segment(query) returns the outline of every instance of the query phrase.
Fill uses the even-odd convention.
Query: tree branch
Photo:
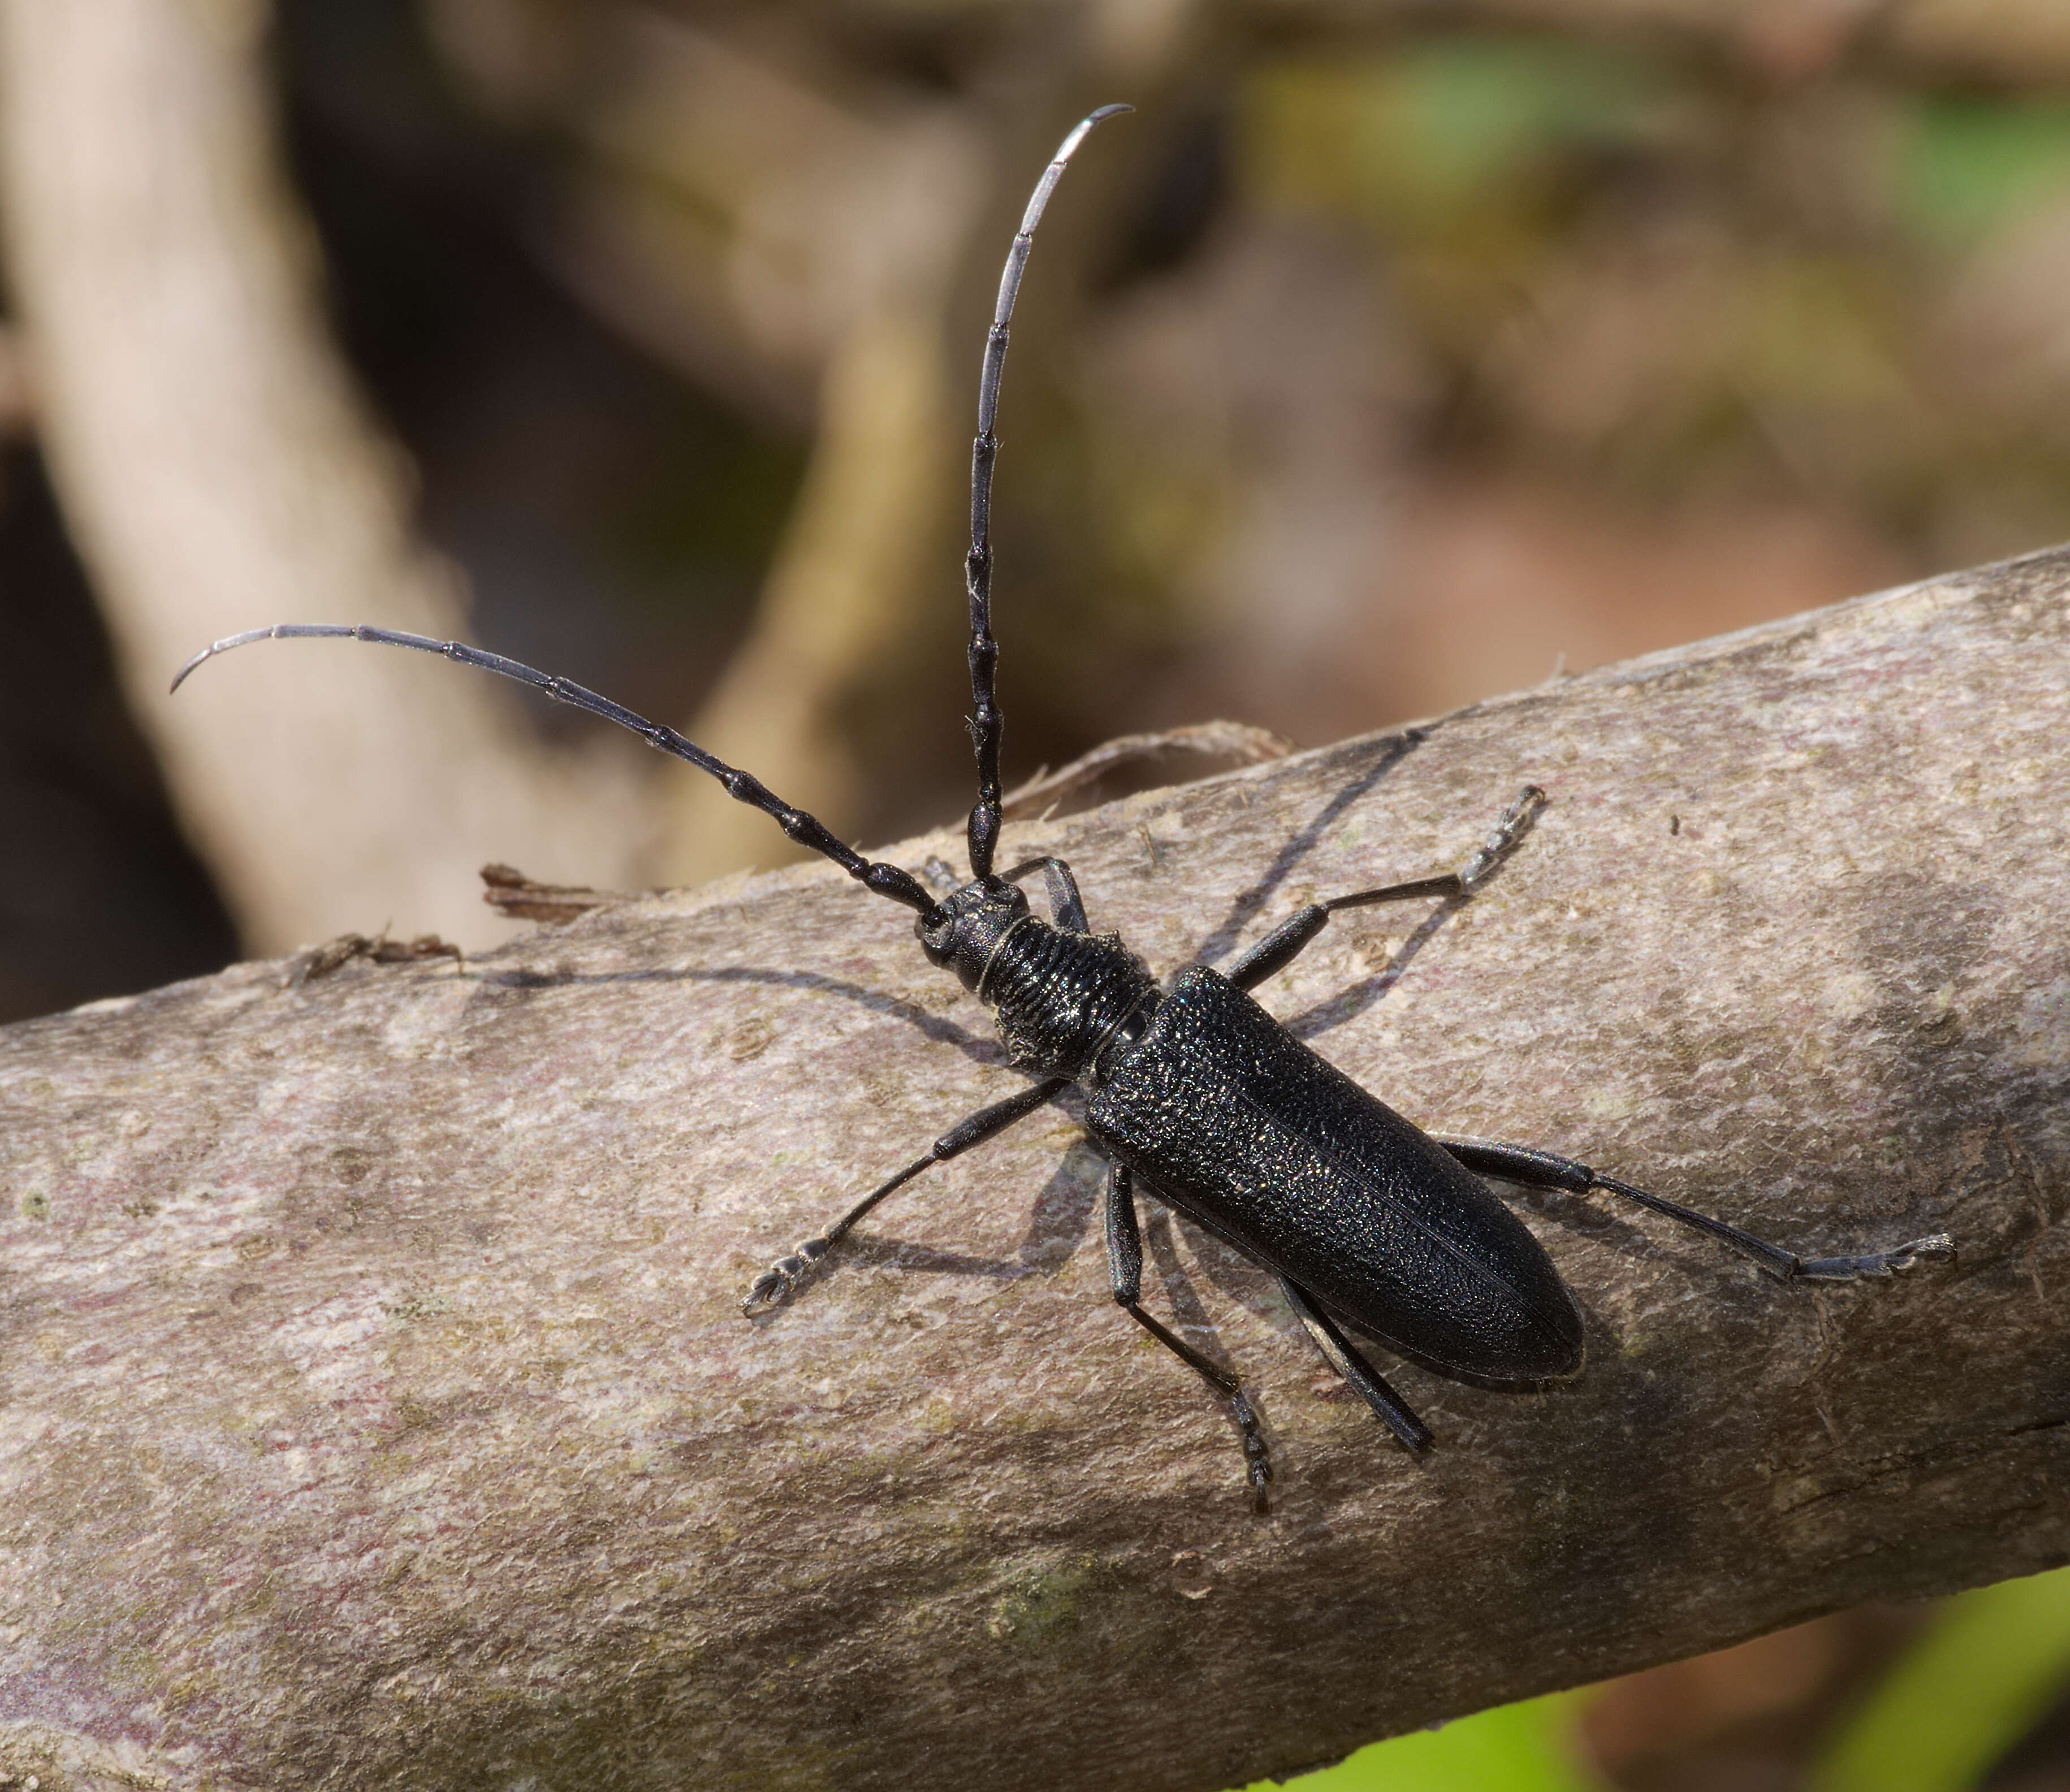
[[[1572,1386],[1524,1398],[1397,1371],[1439,1444],[1411,1461],[1323,1368],[1262,1272],[1183,1223],[1150,1227],[1150,1304],[1243,1373],[1280,1466],[1270,1512],[1252,1511],[1228,1417],[1110,1303],[1094,1212],[1100,1164],[1058,1111],[902,1193],[793,1306],[750,1325],[736,1304],[753,1275],[959,1115],[1014,1087],[978,1009],[925,967],[903,916],[813,867],[608,908],[459,965],[346,957],[321,978],[272,963],[0,1031],[0,1183],[6,1190],[3,1716],[0,1765],[161,1774],[174,1786],[481,1785],[1220,1788],[1324,1761],[1383,1733],[1699,1651],[1867,1598],[1928,1595],[2061,1561],[2070,1546],[2065,1203],[2070,993],[2063,948],[2068,558],[2059,553],[1870,599],[1483,705],[1409,735],[1373,737],[1010,834],[1013,855],[1059,851],[1077,864],[1094,913],[1164,969],[1229,953],[1301,900],[1455,864],[1527,778],[1553,804],[1494,884],[1443,917],[1358,916],[1260,994],[1316,1047],[1421,1122],[1563,1150],[1808,1250],[1847,1251],[1947,1229],[1962,1262],[1866,1288],[1786,1287],[1651,1218],[1560,1198],[1520,1200],[1588,1315],[1590,1362]]]

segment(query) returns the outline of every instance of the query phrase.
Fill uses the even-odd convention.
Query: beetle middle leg
[[[1705,1233],[1749,1258],[1772,1276],[1784,1280],[1846,1281],[1892,1276],[1927,1259],[1953,1259],[1957,1251],[1949,1234],[1933,1234],[1881,1252],[1807,1259],[1735,1226],[1598,1172],[1586,1165],[1537,1149],[1483,1141],[1434,1136],[1434,1141],[1474,1173],[1527,1186],[1581,1194],[1599,1189],[1623,1198],[1689,1228]]]
[[[1310,904],[1295,912],[1244,955],[1225,974],[1238,988],[1250,990],[1289,965],[1324,928],[1333,913],[1346,909],[1402,900],[1434,898],[1459,899],[1471,895],[1520,843],[1548,799],[1541,788],[1528,785],[1503,814],[1481,845],[1457,871],[1397,883]]]
[[[756,1280],[740,1305],[749,1316],[788,1296],[852,1228],[884,1199],[934,1164],[946,1161],[986,1141],[1040,1108],[1070,1084],[1067,1077],[1052,1077],[972,1114],[933,1143],[928,1152],[881,1184],[820,1234],[799,1244],[793,1254],[779,1260]]]
[[[1143,1261],[1141,1239],[1131,1169],[1116,1161],[1109,1166],[1106,1206],[1106,1235],[1112,1298],[1152,1335],[1195,1370],[1231,1403],[1242,1436],[1247,1478],[1261,1498],[1273,1475],[1268,1449],[1254,1412],[1238,1380],[1194,1349],[1145,1311],[1139,1304]]]

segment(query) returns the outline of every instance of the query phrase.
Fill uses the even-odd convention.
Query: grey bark
[[[1345,916],[1262,998],[1319,1050],[1422,1124],[1548,1145],[1818,1251],[1953,1231],[1961,1263],[1862,1288],[1786,1287],[1648,1217],[1565,1199],[1520,1199],[1588,1315],[1589,1367],[1561,1391],[1508,1396],[1399,1370],[1439,1445],[1411,1461],[1321,1365],[1263,1272],[1182,1223],[1151,1227],[1151,1302],[1239,1368],[1262,1406],[1281,1475],[1268,1512],[1251,1509],[1226,1414],[1109,1303],[1095,1211],[1101,1164],[1059,1110],[907,1190],[795,1306],[750,1325],[735,1304],[755,1273],[959,1115],[1016,1086],[975,1005],[924,965],[904,913],[814,867],[615,906],[464,962],[265,964],[0,1032],[0,1181],[5,1210],[0,1766],[177,1786],[1218,1789],[1327,1761],[1385,1733],[1703,1650],[1865,1598],[1929,1595],[2055,1564],[2070,1554],[2070,1348],[2063,1334],[2070,969],[2063,944],[2070,556],[2059,553],[1875,598],[1060,823],[1009,824],[1010,851],[1069,855],[1094,912],[1163,969],[1227,955],[1299,900],[1454,864],[1527,778],[1553,803],[1499,879],[1455,912]]]

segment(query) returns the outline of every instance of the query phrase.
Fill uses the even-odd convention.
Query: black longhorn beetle
[[[1285,1031],[1246,992],[1291,963],[1336,912],[1364,905],[1470,896],[1521,841],[1547,798],[1528,786],[1459,869],[1340,896],[1299,908],[1222,973],[1195,963],[1164,986],[1117,936],[1094,934],[1070,866],[1053,856],[994,872],[1002,813],[988,511],[998,443],[992,431],[1012,313],[1037,225],[1069,159],[1091,129],[1127,106],[1095,110],[1068,135],[1032,194],[1005,265],[982,363],[967,571],[978,798],[968,820],[969,883],[935,863],[939,896],[899,866],[865,859],[819,823],[679,734],[571,682],[470,646],[366,626],[287,623],[237,634],[207,647],[179,671],[174,688],[210,656],[260,639],[315,635],[414,648],[513,679],[636,733],[653,747],[694,765],[876,894],[913,908],[922,950],[992,1009],[1013,1063],[1041,1080],[968,1117],[755,1281],[742,1305],[751,1316],[788,1297],[866,1214],[929,1166],[957,1157],[1036,1112],[1075,1082],[1086,1093],[1086,1127],[1109,1156],[1104,1231],[1115,1302],[1232,1404],[1251,1485],[1262,1494],[1272,1474],[1264,1437],[1240,1381],[1143,1310],[1135,1180],[1276,1274],[1285,1297],[1323,1356],[1407,1447],[1423,1450],[1432,1434],[1344,1334],[1345,1321],[1428,1366],[1475,1381],[1525,1388],[1573,1378],[1584,1360],[1583,1319],[1545,1251],[1481,1178],[1573,1193],[1603,1190],[1720,1240],[1779,1280],[1852,1280],[1954,1255],[1953,1240],[1939,1233],[1871,1255],[1806,1259],[1737,1227],[1542,1149],[1423,1133]],[[1033,914],[1020,881],[1041,872],[1054,920]]]

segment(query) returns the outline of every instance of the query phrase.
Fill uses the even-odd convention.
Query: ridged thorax
[[[1122,1051],[1140,1035],[1160,998],[1159,986],[1147,965],[1115,936],[1066,932],[1031,912],[1025,894],[1017,886],[973,884],[955,892],[918,923],[915,929],[932,963],[955,970],[965,986],[994,1010],[1001,1039],[1016,1064],[1048,1075],[1067,1075],[1098,1088]]]

